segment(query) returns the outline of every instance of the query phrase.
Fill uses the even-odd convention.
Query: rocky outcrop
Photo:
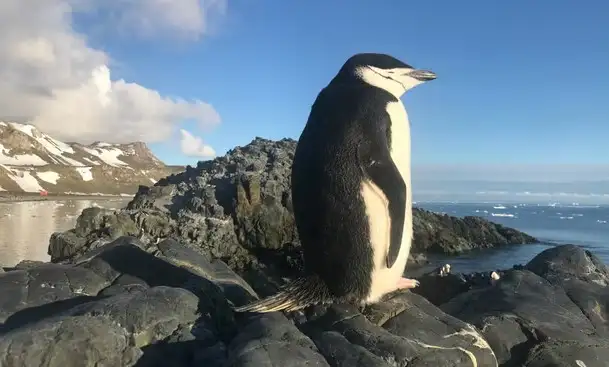
[[[257,293],[222,260],[211,260],[196,251],[173,240],[163,240],[156,244],[146,244],[132,237],[119,237],[114,241],[89,251],[68,264],[22,263],[0,275],[0,365],[5,366],[256,366],[479,366],[605,366],[609,358],[609,336],[607,328],[607,310],[609,270],[597,257],[577,246],[566,245],[544,251],[524,266],[499,272],[502,278],[492,281],[482,276],[444,275],[430,274],[421,278],[421,290],[429,294],[442,287],[452,294],[435,305],[418,294],[407,291],[394,293],[378,304],[362,308],[344,304],[312,307],[303,313],[235,314],[231,308],[255,299]]]
[[[459,218],[415,208],[413,222],[414,236],[413,251],[422,252],[429,252],[449,254],[455,254],[474,249],[480,249],[512,244],[525,244],[537,242],[535,238],[517,230],[486,220],[482,217],[468,216]]]
[[[290,139],[275,141],[257,138],[248,145],[231,150],[225,156],[199,163],[196,167],[187,167],[185,171],[160,180],[152,187],[142,186],[135,197],[124,210],[114,212],[96,208],[85,209],[79,218],[75,229],[52,235],[48,252],[54,262],[71,260],[85,252],[124,235],[137,236],[144,243],[153,243],[168,238],[174,238],[209,258],[216,258],[226,262],[229,266],[261,292],[273,292],[281,281],[281,276],[298,274],[302,268],[302,258],[291,205],[290,170],[296,142]],[[414,214],[415,235],[411,262],[424,262],[422,253],[431,252],[457,253],[471,249],[497,245],[531,243],[537,241],[528,235],[479,218],[469,217],[461,219],[415,209]]]

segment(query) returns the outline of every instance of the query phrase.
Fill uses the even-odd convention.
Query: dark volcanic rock
[[[65,304],[71,304],[75,302],[87,301],[105,287],[111,284],[111,280],[100,276],[86,268],[55,264],[45,264],[38,267],[30,268],[26,270],[18,270],[10,271],[1,275],[0,290],[0,322],[5,323],[4,327],[11,324],[15,319],[30,319],[30,310],[45,305],[39,309],[52,311],[56,307],[61,307]],[[22,310],[23,315],[18,312]],[[12,315],[12,319],[7,319]]]
[[[290,185],[290,172],[296,141],[289,139],[274,141],[257,138],[248,145],[231,150],[225,156],[199,163],[196,168],[188,167],[184,172],[162,179],[152,187],[142,187],[125,209],[114,212],[97,208],[86,209],[79,218],[75,229],[53,235],[50,241],[49,252],[53,262],[72,262],[86,252],[124,235],[138,237],[146,248],[166,238],[174,238],[210,259],[220,259],[249,282],[252,287],[263,294],[273,292],[285,276],[291,277],[301,273],[303,262],[292,212]],[[469,217],[461,219],[414,209],[414,242],[410,264],[420,264],[426,262],[421,252],[436,252],[453,253],[496,245],[530,243],[537,240],[522,233],[479,218]]]
[[[443,305],[437,307],[420,295],[407,291],[390,294],[382,302],[359,309],[345,304],[312,307],[304,313],[234,314],[232,307],[255,299],[257,293],[221,260],[210,260],[195,250],[172,239],[148,245],[132,237],[120,237],[114,241],[91,249],[72,264],[42,264],[28,263],[0,275],[0,366],[193,366],[360,366],[434,366],[540,366],[607,366],[609,359],[609,337],[607,331],[609,288],[606,284],[607,268],[592,254],[579,247],[569,245],[548,249],[521,268],[502,271],[500,279],[490,283],[487,276],[450,274],[439,278],[436,283],[421,284],[421,289],[444,287],[451,296],[432,296]],[[455,276],[452,283],[440,283]]]
[[[78,317],[46,319],[30,327],[21,328],[3,335],[0,341],[0,357],[2,366],[63,366],[67,367],[86,366],[133,366],[142,353],[139,349],[129,344],[129,335],[121,326],[98,318],[83,317]]]
[[[469,216],[462,218],[453,217],[448,215],[435,213],[414,207],[413,229],[414,233],[413,251],[418,252],[426,251],[440,253],[455,254],[474,249],[495,247],[499,245],[516,244],[524,244],[538,242],[535,238],[526,234],[479,217]]]
[[[609,359],[609,288],[606,284],[609,273],[606,266],[594,255],[577,246],[563,245],[546,250],[529,262],[524,268],[505,271],[494,285],[474,288],[458,295],[440,306],[443,311],[477,327],[493,349],[500,364],[507,366],[607,366]]]
[[[352,307],[335,305],[329,308],[327,313],[304,327],[315,342],[321,352],[332,365],[357,366],[390,365],[407,366],[496,366],[496,359],[493,352],[478,332],[473,327],[442,312],[423,298],[410,292],[393,295],[383,303],[368,307],[362,314]]]
[[[231,340],[237,331],[233,314],[229,302],[246,302],[254,297],[244,288],[234,286],[244,284],[243,280],[218,261],[210,262],[174,242],[168,251],[165,244],[153,249],[154,254],[146,252],[142,243],[133,238],[122,237],[85,255],[85,259],[74,265],[47,264],[25,270],[15,270],[0,275],[0,366],[129,366],[168,365],[183,366],[198,358],[203,358],[208,347]],[[171,352],[179,354],[176,361],[167,360]]]
[[[479,272],[467,274],[457,273],[440,274],[441,267],[432,271],[415,277],[420,282],[420,286],[411,291],[424,297],[435,305],[440,305],[448,301],[458,295],[467,291],[478,288],[485,288],[497,282],[490,277],[493,271],[483,273]],[[504,275],[506,271],[494,271],[500,276]]]
[[[603,263],[600,259],[589,251],[573,245],[564,245],[547,250],[540,254],[526,265],[526,269],[548,280],[551,284],[561,287],[569,298],[573,301],[592,324],[599,335],[609,338],[609,319],[607,315],[609,311],[609,267]]]
[[[243,323],[241,330],[228,347],[229,357],[227,365],[232,366],[247,366],[256,367],[281,365],[298,366],[329,366],[311,339],[302,333],[293,323],[280,313],[272,313],[254,316],[248,319]]]
[[[72,265],[46,264],[0,274],[0,316],[0,366],[8,366],[246,366],[430,366],[496,366],[494,354],[479,333],[472,327],[444,313],[421,297],[408,292],[391,296],[387,302],[366,308],[363,313],[351,306],[333,305],[314,318],[297,322],[280,313],[256,315],[232,313],[231,305],[249,302],[256,296],[254,291],[220,259],[212,261],[176,241],[166,240],[154,245],[145,245],[133,237],[121,237],[115,241],[91,250]]]

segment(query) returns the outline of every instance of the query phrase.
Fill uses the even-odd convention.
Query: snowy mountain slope
[[[98,142],[88,145],[83,145],[76,143],[65,143],[57,140],[48,135],[41,132],[32,125],[0,122],[0,164],[24,166],[39,166],[49,164],[54,164],[72,166],[108,165],[118,167],[122,166],[134,168],[147,167],[161,167],[165,165],[153,155],[144,143],[138,142],[126,144],[113,144]]]
[[[138,142],[123,144],[114,144],[99,142],[88,145],[62,142],[40,131],[31,125],[6,122],[0,122],[0,191],[19,192],[37,192],[45,190],[51,193],[112,194],[130,194],[136,192],[139,185],[149,185],[161,178],[180,170],[180,167],[168,167],[155,156],[144,143]]]

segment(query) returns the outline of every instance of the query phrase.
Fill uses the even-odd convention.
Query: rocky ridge
[[[134,194],[140,184],[152,184],[159,179],[184,168],[167,166],[157,158],[153,154],[143,142],[136,142],[125,144],[113,144],[98,142],[88,145],[62,142],[38,130],[33,125],[0,122],[0,192],[21,193],[46,191],[57,194],[108,194],[113,195]]]
[[[223,260],[262,293],[274,292],[284,274],[298,274],[302,268],[302,258],[291,206],[290,168],[297,141],[290,139],[275,141],[257,138],[248,145],[231,150],[224,156],[208,161],[198,163],[197,167],[188,166],[184,172],[161,179],[152,187],[142,186],[127,208],[118,211],[90,208],[83,211],[74,229],[61,233],[56,233],[51,237],[49,251],[52,261],[65,261],[73,259],[88,251],[124,235],[138,237],[143,243],[154,243],[167,238],[173,238],[208,257]],[[452,254],[474,249],[500,245],[534,243],[536,239],[523,233],[477,217],[457,218],[414,209],[414,239],[411,262],[423,262],[424,253],[434,252]]]

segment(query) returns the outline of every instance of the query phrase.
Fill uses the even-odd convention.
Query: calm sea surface
[[[485,271],[508,268],[515,264],[523,264],[545,249],[561,243],[571,243],[583,246],[598,255],[605,263],[609,263],[609,206],[555,206],[527,204],[475,203],[469,204],[418,202],[415,206],[434,211],[456,216],[476,215],[521,230],[534,236],[544,242],[540,244],[509,246],[496,249],[471,252],[458,257],[431,257],[433,267],[450,261],[454,271],[466,272],[473,271]],[[130,199],[102,199],[94,200],[39,201],[0,203],[0,266],[11,267],[23,259],[48,261],[47,248],[50,235],[56,231],[62,231],[73,227],[80,212],[85,208],[93,206],[118,209],[125,206]]]
[[[415,206],[437,212],[460,217],[469,215],[478,216],[525,232],[539,239],[544,243],[529,245],[506,246],[496,249],[471,252],[455,258],[432,258],[434,266],[450,261],[454,272],[485,271],[509,268],[515,264],[524,264],[542,251],[557,244],[564,244],[569,243],[581,246],[591,251],[601,258],[604,262],[609,264],[609,206],[557,205],[482,203],[445,203],[417,202]]]
[[[98,200],[73,200],[6,202],[0,202],[0,266],[13,266],[23,259],[32,260],[47,261],[51,258],[47,254],[47,250],[50,236],[53,232],[66,230],[74,227],[77,218],[83,209],[93,206],[108,208],[120,208],[126,206],[130,199],[102,199]]]

